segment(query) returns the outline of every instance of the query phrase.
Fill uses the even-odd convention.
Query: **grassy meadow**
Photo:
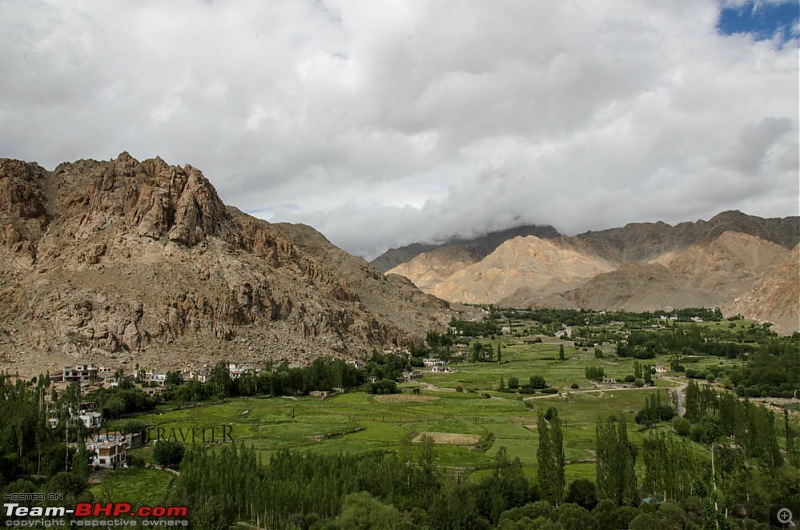
[[[360,452],[397,449],[425,433],[448,433],[455,436],[437,436],[436,464],[455,473],[477,477],[487,472],[498,449],[504,446],[510,457],[519,457],[530,475],[536,473],[537,449],[536,418],[550,406],[556,406],[563,423],[567,481],[580,477],[594,478],[595,426],[597,419],[613,414],[623,414],[628,422],[630,437],[635,444],[654,430],[645,431],[632,420],[647,396],[660,391],[665,402],[667,398],[663,387],[678,386],[677,374],[666,374],[670,379],[654,376],[657,388],[640,388],[605,385],[587,381],[584,371],[587,366],[603,366],[607,377],[620,378],[633,373],[634,359],[594,358],[594,350],[583,351],[555,339],[542,343],[530,344],[512,337],[502,337],[491,344],[502,343],[502,363],[452,363],[453,373],[428,373],[420,380],[399,385],[403,393],[377,396],[355,391],[322,399],[318,397],[284,398],[240,398],[178,410],[163,410],[138,417],[150,427],[167,429],[216,428],[229,424],[234,442],[254,447],[266,458],[280,449],[323,452]],[[559,393],[524,395],[499,391],[500,382],[516,376],[524,385],[532,375],[541,375]],[[647,360],[649,364],[669,365],[669,358]],[[558,360],[559,344],[565,344],[565,361]],[[720,363],[720,359],[703,359],[704,363]],[[149,449],[138,450],[147,459]],[[656,429],[670,429],[664,424]]]

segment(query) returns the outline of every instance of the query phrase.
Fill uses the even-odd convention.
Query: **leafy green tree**
[[[183,459],[185,452],[185,446],[177,441],[163,440],[157,440],[154,445],[153,450],[153,459],[160,465],[166,467],[174,468],[179,465]]]
[[[619,506],[635,502],[637,493],[636,478],[634,470],[635,460],[632,448],[628,440],[625,419],[611,416],[605,420],[599,419],[596,426],[596,482],[600,499],[612,499]]]
[[[569,503],[565,503],[556,508],[552,516],[560,525],[565,530],[594,530],[595,526],[594,521],[588,511],[584,508],[575,504]]]
[[[537,423],[537,430],[539,438],[539,443],[537,451],[537,460],[538,464],[537,477],[540,492],[545,499],[557,503],[562,500],[565,483],[564,468],[563,435],[561,429],[561,423],[556,410],[549,421],[540,413]]]
[[[530,384],[532,388],[537,389],[542,389],[547,387],[546,381],[543,376],[538,375],[530,376]]]
[[[515,376],[511,376],[508,380],[508,387],[513,390],[519,388],[519,378]]]
[[[345,530],[412,530],[411,522],[405,515],[400,513],[394,506],[384,504],[371,496],[368,492],[363,492],[352,493],[344,497],[341,514],[335,519],[336,528]]]
[[[597,490],[595,483],[588,479],[580,478],[570,482],[567,492],[565,502],[577,504],[588,510],[592,510],[598,503]]]
[[[563,344],[560,344],[559,347],[559,360],[564,361],[565,359],[565,353]]]

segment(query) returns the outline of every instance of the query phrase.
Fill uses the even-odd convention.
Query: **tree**
[[[620,506],[633,503],[636,498],[636,476],[634,470],[635,458],[627,436],[627,428],[624,418],[612,416],[605,420],[599,419],[596,426],[596,482],[600,499],[610,499]]]
[[[796,467],[800,466],[800,455],[796,446],[796,434],[792,428],[789,421],[789,413],[788,409],[784,409],[784,424],[787,456],[790,464]]]
[[[176,371],[168,371],[166,374],[166,379],[165,383],[167,387],[172,387],[177,386],[183,383],[183,376],[179,371],[175,370]]]
[[[510,376],[508,380],[508,386],[509,388],[514,390],[518,388],[519,388],[519,378],[514,376]]]
[[[185,453],[185,446],[177,441],[161,440],[157,440],[153,449],[153,459],[161,466],[173,468],[181,463]]]
[[[574,503],[579,505],[591,511],[598,503],[597,490],[595,483],[588,479],[580,478],[570,482],[565,500],[569,503]]]
[[[561,425],[556,408],[549,421],[541,413],[538,418],[537,429],[539,440],[539,445],[537,451],[537,460],[538,464],[537,477],[541,494],[546,499],[556,503],[561,501],[565,484],[564,469],[563,435],[561,429]]]
[[[404,530],[413,528],[406,515],[402,514],[393,506],[384,504],[371,496],[367,491],[348,494],[344,499],[341,513],[335,520],[336,528],[351,530]]]
[[[559,347],[559,360],[564,361],[565,359],[565,353],[563,344],[560,344]]]
[[[501,345],[499,342],[497,346],[497,351],[496,356],[497,354],[497,360],[498,364],[500,364],[502,359],[502,350]]]
[[[540,389],[548,387],[546,381],[542,376],[535,375],[530,377],[530,383],[531,387],[535,389]]]

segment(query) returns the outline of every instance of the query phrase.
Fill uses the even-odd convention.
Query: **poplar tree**
[[[557,503],[561,501],[565,485],[563,439],[560,420],[557,414],[557,409],[548,422],[544,415],[539,414],[537,425],[537,430],[539,437],[539,446],[537,452],[538,469],[537,474],[538,483],[543,497],[552,502]]]
[[[634,503],[636,496],[636,478],[634,470],[635,459],[628,440],[625,419],[612,416],[605,420],[599,419],[596,428],[596,476],[599,498],[612,500],[620,506]]]

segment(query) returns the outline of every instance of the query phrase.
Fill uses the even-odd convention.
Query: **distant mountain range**
[[[518,307],[551,307],[620,310],[650,310],[686,307],[721,307],[724,312],[773,322],[780,332],[800,330],[800,275],[798,271],[798,244],[800,240],[800,217],[765,219],[727,210],[707,221],[687,222],[672,226],[662,222],[629,224],[623,227],[585,233],[572,237],[560,235],[550,226],[519,227],[470,240],[458,240],[439,245],[415,245],[391,250],[373,261],[378,269],[406,258],[386,272],[405,276],[424,291],[451,302],[490,303]]]
[[[386,276],[363,260],[338,249],[309,226],[267,223],[224,205],[203,173],[190,166],[170,166],[158,158],[140,162],[125,153],[110,162],[84,161],[62,164],[50,173],[36,164],[0,158],[0,370],[30,375],[83,361],[112,367],[138,364],[154,369],[196,366],[224,359],[239,362],[302,362],[323,355],[357,358],[422,337],[431,328],[443,328],[453,312],[447,303],[421,292],[408,281],[396,275]]]

